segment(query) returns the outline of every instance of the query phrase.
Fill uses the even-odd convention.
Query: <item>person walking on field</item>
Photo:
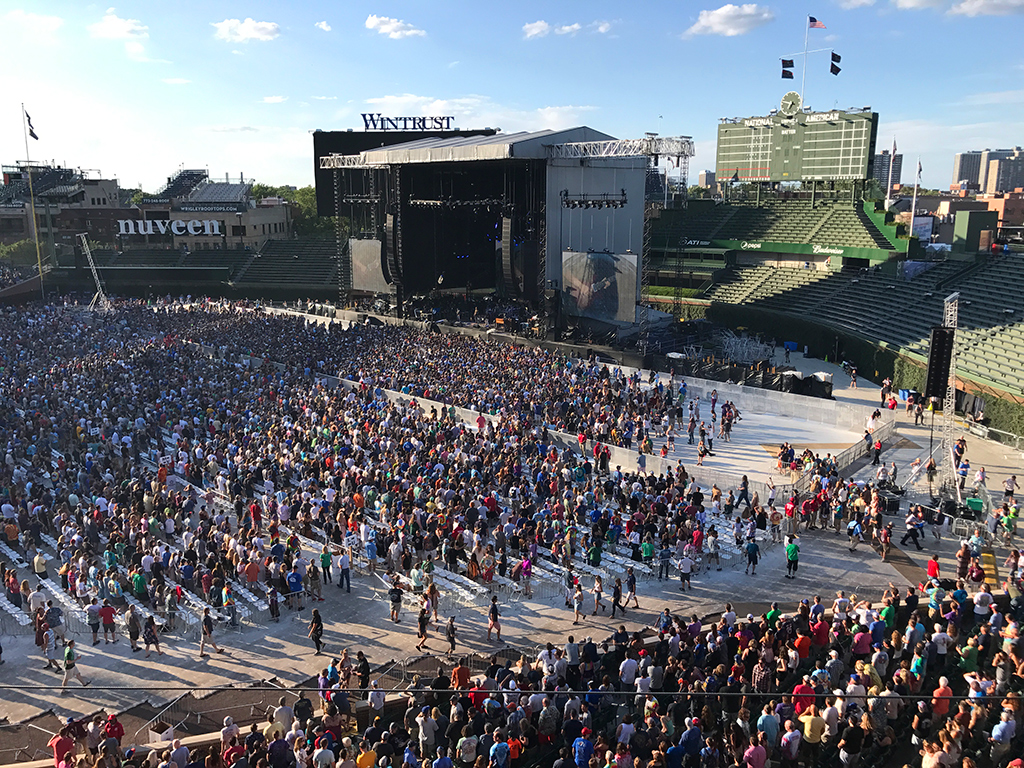
[[[795,579],[799,565],[799,556],[800,548],[797,542],[797,536],[792,535],[787,537],[787,542],[785,547],[787,562],[787,569],[786,578],[791,579]]]
[[[500,615],[498,604],[498,599],[495,594],[491,599],[488,616],[488,628],[487,639],[491,642],[491,634],[494,630],[497,634],[497,641],[501,642],[501,628],[499,619]]]
[[[429,625],[431,617],[426,608],[422,607],[419,612],[418,619],[418,636],[420,639],[416,646],[417,650],[423,650],[427,643]]]
[[[603,582],[601,576],[597,575],[595,578],[594,586],[591,591],[594,595],[594,609],[592,615],[597,615],[599,609],[603,612],[606,608],[605,604],[602,602],[601,598],[603,590]]]
[[[613,586],[612,597],[612,610],[611,615],[614,619],[617,609],[621,615],[625,616],[626,612],[625,607],[622,603],[622,586],[621,579],[616,578]]]
[[[624,605],[628,605],[631,598],[636,609],[640,608],[636,592],[636,588],[637,580],[632,566],[627,567],[626,584],[627,590],[624,601]]]
[[[83,687],[87,687],[90,683],[84,680],[80,674],[77,667],[78,655],[75,649],[75,642],[73,639],[68,641],[64,651],[64,675],[61,690],[65,692],[68,682],[73,678],[77,679]]]
[[[456,647],[456,634],[455,617],[451,616],[445,628],[445,637],[449,644],[449,648],[446,652],[446,657],[449,658],[453,655]]]
[[[214,626],[209,607],[205,607],[202,620],[202,632],[200,646],[200,658],[206,656],[204,649],[208,642],[218,654],[224,652],[224,649],[217,646],[213,639]]]
[[[308,637],[313,640],[316,648],[315,655],[321,655],[323,645],[322,638],[324,628],[323,621],[318,609],[313,609],[311,619],[309,624]]]
[[[143,630],[143,640],[146,652],[145,657],[150,657],[150,646],[154,645],[159,656],[163,654],[160,648],[154,616],[149,616],[146,620]]]

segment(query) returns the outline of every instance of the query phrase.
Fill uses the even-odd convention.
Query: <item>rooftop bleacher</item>
[[[166,185],[156,193],[156,197],[175,198],[185,198],[201,183],[209,176],[205,170],[186,170],[182,169],[169,178]]]
[[[189,201],[195,203],[242,203],[248,201],[251,188],[251,182],[236,183],[216,182],[207,181],[196,187],[189,196]]]

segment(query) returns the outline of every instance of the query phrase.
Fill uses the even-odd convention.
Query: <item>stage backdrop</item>
[[[352,286],[353,290],[380,293],[393,293],[393,287],[388,284],[385,278],[381,258],[381,244],[378,240],[362,239],[350,239],[352,267]]]

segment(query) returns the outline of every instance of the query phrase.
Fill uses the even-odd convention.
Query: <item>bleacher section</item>
[[[848,270],[833,273],[761,266],[732,270],[704,295],[712,301],[747,304],[808,319],[926,357],[931,328],[942,323],[943,299],[952,292],[960,291],[958,347],[958,365],[962,375],[983,380],[1019,395],[1021,391],[1020,371],[1024,369],[1024,286],[1018,277],[1024,273],[1024,254],[1012,253],[991,256],[982,264],[953,260],[940,263],[909,281],[877,270]]]
[[[268,240],[259,254],[235,278],[236,283],[271,283],[277,285],[300,285],[321,286],[335,282],[338,263],[336,243],[329,240]]]
[[[651,244],[654,249],[671,249],[679,246],[681,240],[700,241],[750,241],[776,243],[809,244],[849,248],[864,248],[890,252],[897,249],[893,243],[860,208],[861,203],[828,201],[803,199],[785,199],[769,198],[758,203],[747,201],[723,203],[701,200],[692,201],[686,209],[664,211],[654,225]]]
[[[178,266],[187,268],[206,267],[224,267],[228,268],[233,279],[237,273],[247,262],[253,256],[252,252],[238,249],[229,249],[227,250],[203,250],[190,252],[180,259]]]
[[[189,196],[189,201],[195,203],[228,203],[247,202],[251,188],[251,183],[237,183],[211,182],[207,181],[195,188]]]
[[[173,199],[186,197],[201,183],[209,176],[205,170],[180,170],[173,176],[169,178],[167,183],[161,190],[156,193],[156,197]]]

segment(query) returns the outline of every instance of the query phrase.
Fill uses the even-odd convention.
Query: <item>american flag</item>
[[[813,16],[809,16],[809,28],[816,29],[826,29],[826,27],[823,23],[819,21]]]

